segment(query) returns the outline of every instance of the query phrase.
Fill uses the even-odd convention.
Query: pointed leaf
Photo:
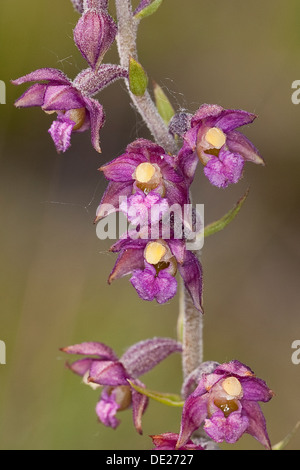
[[[132,388],[141,394],[142,394],[159,402],[168,406],[177,407],[183,407],[184,403],[179,395],[173,394],[163,393],[150,390],[140,387],[129,380],[128,381]]]
[[[150,16],[156,12],[162,3],[163,0],[154,0],[151,4],[147,5],[148,3],[148,1],[144,2],[147,6],[141,10],[137,9],[139,10],[138,13],[135,14],[134,18],[138,20],[140,20],[149,16]]]
[[[154,83],[154,94],[156,105],[157,108],[160,115],[163,119],[166,124],[168,125],[172,118],[175,114],[175,112],[168,98],[162,88],[156,83]]]
[[[216,233],[224,229],[229,223],[233,221],[239,212],[245,201],[249,193],[249,189],[248,188],[246,192],[244,195],[237,203],[233,209],[232,209],[220,219],[210,224],[204,228],[204,237],[207,237]]]
[[[142,96],[145,94],[148,84],[148,78],[146,73],[141,65],[141,64],[131,57],[130,59],[129,68],[129,82],[130,90],[134,95],[138,96]]]

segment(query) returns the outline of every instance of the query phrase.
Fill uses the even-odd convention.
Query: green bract
[[[148,78],[146,73],[140,63],[135,60],[136,59],[131,58],[130,60],[129,67],[129,80],[130,90],[134,95],[138,96],[142,96],[145,94],[148,84]]]

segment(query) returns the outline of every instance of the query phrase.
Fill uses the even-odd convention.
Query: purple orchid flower
[[[164,240],[134,239],[129,237],[120,240],[111,247],[110,251],[120,253],[108,280],[109,283],[126,275],[132,274],[130,281],[140,297],[144,300],[151,301],[155,300],[161,304],[166,303],[174,297],[177,291],[177,282],[175,276],[178,270],[184,282],[186,288],[190,294],[196,308],[202,312],[202,268],[196,256],[190,251],[186,250],[185,240],[173,239]]]
[[[204,429],[210,438],[219,443],[225,441],[229,443],[235,443],[244,433],[248,433],[258,440],[266,449],[272,449],[266,427],[266,423],[260,407],[258,401],[267,402],[272,398],[273,394],[264,381],[256,377],[250,368],[236,360],[218,366],[213,373],[203,374],[195,391],[187,398],[183,410],[180,435],[177,444],[177,448],[182,447],[189,439],[194,431],[204,424]]]
[[[152,439],[154,446],[155,446],[153,450],[206,450],[200,445],[198,445],[194,444],[192,440],[189,440],[185,443],[186,444],[178,449],[176,446],[179,436],[178,434],[172,433],[162,433],[164,434],[150,436]]]
[[[162,216],[169,211],[169,205],[166,198],[162,198],[160,194],[154,190],[147,194],[137,187],[137,191],[127,199],[122,200],[119,206],[120,211],[126,215],[131,224],[135,226],[143,226],[151,224],[158,224]]]
[[[27,82],[38,81],[45,81],[48,83],[38,83],[31,86],[15,103],[15,107],[41,107],[46,113],[51,114],[56,112],[58,116],[50,128],[49,131],[58,152],[65,152],[70,146],[71,134],[74,132],[83,132],[90,128],[91,130],[91,141],[93,146],[97,152],[101,152],[99,140],[99,131],[103,127],[105,119],[103,108],[99,102],[86,96],[73,86],[72,82],[59,70],[48,68],[44,68],[35,71],[11,82],[17,86]]]
[[[113,349],[104,344],[96,342],[88,342],[60,349],[69,354],[83,355],[87,357],[67,365],[73,372],[82,377],[84,382],[95,388],[103,387],[101,396],[96,408],[96,412],[99,419],[104,425],[115,429],[121,422],[115,417],[118,412],[132,407],[134,425],[137,431],[142,435],[142,417],[148,405],[148,398],[130,386],[128,380],[141,388],[145,388],[144,384],[138,380],[140,376],[148,372],[174,352],[182,352],[182,345],[171,338],[155,338],[143,341],[129,347],[119,360]]]
[[[179,165],[190,184],[193,180],[199,159],[204,166],[204,172],[206,176],[213,185],[220,188],[224,188],[231,184],[238,182],[242,176],[245,160],[258,164],[264,165],[264,162],[258,151],[250,141],[236,129],[242,126],[252,123],[257,116],[251,113],[241,110],[227,110],[217,105],[208,105],[206,104],[201,106],[194,116],[190,117],[185,114],[185,120],[190,128],[182,134],[183,140],[183,146],[179,153],[178,158]],[[182,119],[176,118],[176,122],[182,126]]]
[[[144,193],[146,197],[149,193],[161,196],[157,200],[158,203],[168,203],[170,207],[174,204],[182,205],[188,203],[188,191],[186,183],[182,174],[175,166],[175,158],[165,153],[164,149],[158,145],[146,139],[138,139],[127,147],[126,152],[109,163],[100,168],[109,183],[106,191],[97,210],[95,222],[115,211],[118,211],[120,207],[120,198],[130,198],[132,195]],[[145,196],[144,200],[146,211],[148,200]]]

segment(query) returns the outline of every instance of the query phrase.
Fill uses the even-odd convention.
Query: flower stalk
[[[180,304],[181,316],[183,319],[183,329],[182,333],[183,349],[183,376],[185,380],[188,375],[202,363],[203,359],[203,324],[202,313],[196,308],[190,295],[183,283],[180,283],[181,297]],[[120,65],[125,68],[129,66],[131,57],[138,61],[136,42],[137,37],[138,21],[134,18],[130,0],[116,0],[116,7],[118,23],[118,33],[116,37],[120,59]],[[131,99],[144,120],[156,141],[160,145],[173,154],[177,151],[177,145],[174,138],[170,133],[165,122],[160,115],[147,90],[143,96],[136,96],[128,89]]]
[[[180,287],[182,292],[180,293],[181,299],[181,303],[183,322],[182,341],[183,345],[182,362],[184,380],[196,369],[200,366],[203,361],[203,314],[196,308],[192,299],[189,293],[181,282]]]
[[[137,47],[136,46],[138,25],[139,21],[134,18],[130,0],[116,0],[116,8],[118,23],[118,33],[116,38],[120,60],[120,65],[128,69],[131,57],[138,61]],[[164,121],[160,115],[148,91],[145,92],[143,96],[135,96],[130,90],[128,82],[128,91],[132,101],[147,125],[156,142],[164,148],[168,152],[174,154],[177,152],[177,146],[173,137],[170,133]]]

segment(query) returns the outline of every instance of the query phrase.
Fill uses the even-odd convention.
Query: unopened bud
[[[94,69],[100,64],[104,56],[114,41],[117,31],[116,24],[109,14],[102,10],[98,12],[93,9],[88,9],[79,20],[74,30],[74,40],[79,50],[90,66]]]

